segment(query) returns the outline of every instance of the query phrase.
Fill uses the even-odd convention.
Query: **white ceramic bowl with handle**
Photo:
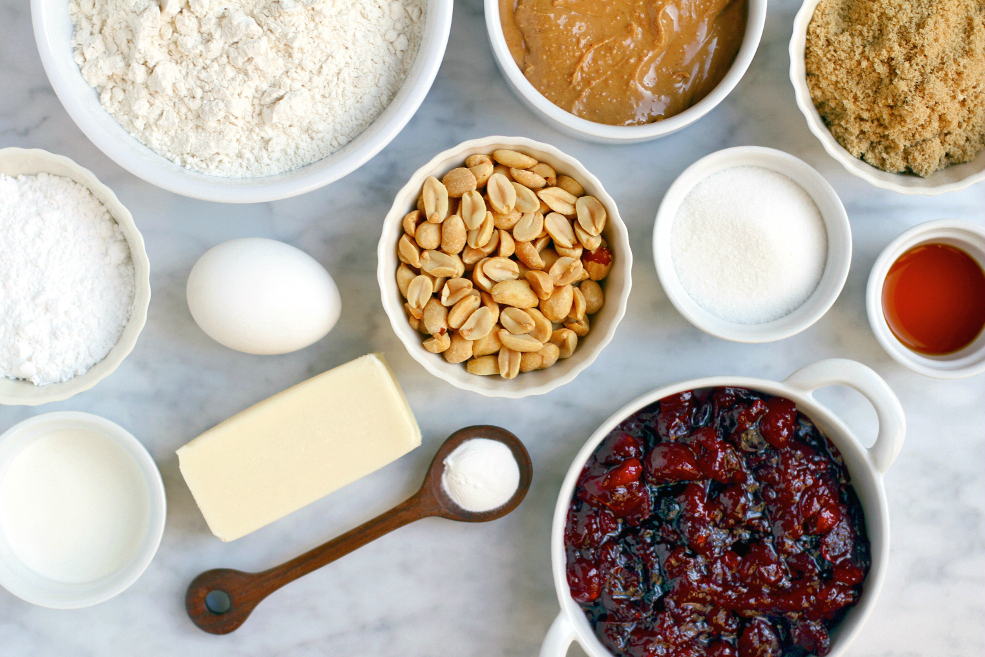
[[[377,274],[384,309],[395,332],[412,357],[433,375],[457,387],[487,396],[513,398],[543,394],[570,381],[591,364],[612,338],[625,312],[631,287],[632,256],[627,229],[620,216],[615,202],[599,181],[581,162],[550,145],[521,137],[492,136],[465,142],[439,154],[417,171],[397,194],[384,222],[377,252],[378,264]],[[606,208],[608,217],[602,235],[614,255],[610,274],[601,282],[605,297],[604,306],[591,317],[591,331],[580,340],[573,355],[546,369],[523,373],[510,380],[497,376],[479,376],[467,373],[464,363],[450,364],[441,355],[427,352],[421,344],[425,337],[409,325],[404,309],[405,300],[397,287],[395,275],[399,262],[396,251],[399,238],[403,235],[402,218],[414,209],[425,179],[433,175],[440,179],[451,169],[462,166],[466,158],[473,154],[489,154],[500,148],[520,151],[550,165],[559,174],[568,175],[583,185],[586,193],[599,199]]]
[[[870,326],[877,340],[886,352],[899,363],[925,376],[942,379],[953,379],[971,376],[985,371],[985,329],[971,343],[954,353],[936,356],[917,353],[909,349],[894,335],[887,322],[883,308],[883,290],[889,270],[899,257],[911,249],[924,244],[946,244],[962,250],[977,262],[980,267],[985,271],[985,227],[967,221],[943,219],[920,224],[902,233],[881,251],[870,272],[866,292],[866,308]]]
[[[851,229],[847,214],[835,190],[817,171],[798,158],[779,150],[754,146],[742,146],[720,150],[702,158],[683,171],[667,191],[658,209],[653,230],[653,254],[658,277],[667,296],[680,313],[693,325],[712,335],[737,342],[762,343],[783,339],[799,333],[819,320],[836,301],[847,279],[851,261],[852,246]],[[783,317],[759,324],[742,324],[719,317],[697,303],[687,292],[677,276],[672,257],[672,230],[678,210],[690,191],[700,182],[714,173],[738,166],[754,166],[766,168],[787,176],[804,189],[814,202],[821,214],[827,238],[827,254],[824,269],[816,288],[801,305]]]
[[[453,0],[428,0],[419,50],[404,82],[388,106],[365,130],[336,152],[299,169],[272,176],[248,178],[229,178],[206,174],[182,167],[147,147],[132,136],[101,105],[96,91],[85,81],[75,60],[71,42],[73,26],[65,0],[31,0],[31,7],[35,37],[42,62],[54,91],[73,120],[92,142],[119,165],[151,184],[187,197],[226,203],[251,203],[271,201],[300,195],[327,185],[351,173],[383,149],[403,128],[414,115],[430,89],[442,61],[450,30],[453,6]]]
[[[833,136],[814,105],[806,80],[805,52],[807,31],[815,10],[822,0],[805,0],[794,20],[792,37],[789,45],[790,65],[790,77],[794,90],[797,105],[807,121],[808,127],[828,153],[850,173],[877,187],[894,191],[901,194],[935,195],[960,190],[985,179],[985,149],[972,162],[950,166],[936,172],[925,178],[913,174],[886,172],[872,166],[851,154]]]
[[[79,430],[95,433],[110,439],[120,446],[132,461],[129,465],[136,476],[130,480],[133,486],[119,489],[114,493],[133,499],[142,499],[144,522],[138,527],[133,527],[133,547],[130,557],[114,571],[92,581],[72,583],[56,580],[34,571],[18,558],[6,534],[6,525],[0,525],[0,586],[26,601],[41,606],[58,609],[73,609],[94,605],[114,597],[128,588],[140,577],[155,556],[163,535],[166,517],[166,497],[161,475],[153,459],[144,447],[132,434],[113,422],[89,413],[62,411],[34,416],[15,425],[0,435],[0,490],[13,462],[21,452],[33,442],[53,432]]]
[[[91,367],[87,372],[63,382],[40,386],[24,380],[0,378],[0,405],[33,405],[63,400],[91,388],[115,370],[132,350],[145,324],[151,296],[150,267],[143,240],[131,214],[108,187],[99,181],[93,173],[65,157],[37,149],[10,148],[0,149],[0,173],[10,176],[33,175],[43,172],[68,178],[87,188],[107,209],[119,226],[128,243],[135,274],[135,289],[131,316],[117,343],[105,358]]]
[[[562,484],[552,523],[551,546],[552,574],[561,609],[546,636],[540,653],[541,657],[562,657],[576,640],[590,657],[612,657],[610,653],[597,638],[584,612],[571,596],[567,580],[564,534],[568,509],[582,470],[599,445],[619,423],[640,409],[667,396],[694,389],[728,386],[752,389],[795,401],[798,410],[806,415],[840,451],[865,514],[865,523],[871,547],[871,567],[865,579],[861,597],[831,634],[831,650],[828,657],[842,657],[873,609],[888,569],[889,541],[889,512],[882,478],[900,451],[905,435],[905,419],[901,405],[889,386],[870,368],[849,359],[828,359],[805,366],[781,382],[739,376],[720,376],[695,379],[662,387],[633,401],[612,415],[591,437],[576,456]],[[879,426],[874,445],[867,449],[841,420],[813,397],[813,390],[832,385],[844,385],[859,391],[875,408]]]
[[[633,126],[620,126],[598,123],[578,117],[552,103],[531,84],[519,69],[506,43],[500,16],[500,0],[484,0],[486,25],[495,61],[510,88],[520,101],[549,125],[568,135],[592,142],[612,144],[629,144],[649,141],[681,130],[704,116],[720,103],[735,87],[750,65],[758,47],[763,31],[767,9],[767,0],[749,0],[746,29],[741,46],[727,74],[708,95],[681,113],[656,122]]]

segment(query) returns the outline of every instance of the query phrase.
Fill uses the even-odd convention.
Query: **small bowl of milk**
[[[29,418],[0,435],[0,585],[18,597],[41,606],[64,609],[86,607],[114,597],[135,582],[153,559],[162,538],[166,511],[165,493],[159,469],[145,448],[129,432],[102,417],[80,412],[53,412]]]

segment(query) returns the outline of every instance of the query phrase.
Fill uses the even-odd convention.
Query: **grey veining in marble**
[[[904,229],[941,216],[983,221],[984,185],[939,197],[911,197],[877,189],[850,175],[824,153],[797,110],[787,75],[787,48],[796,1],[771,1],[762,45],[746,76],[726,101],[695,125],[662,140],[629,147],[608,147],[572,140],[541,123],[511,95],[492,61],[479,0],[457,1],[449,46],[436,82],[416,116],[390,146],[342,182],[292,200],[241,207],[193,201],[155,188],[124,171],[95,148],[70,120],[49,86],[35,48],[27,0],[0,0],[0,146],[39,147],[68,156],[95,172],[131,210],[145,238],[152,267],[153,296],[147,325],[134,351],[116,373],[88,392],[40,408],[0,407],[0,431],[36,413],[67,409],[98,413],[126,427],[148,447],[163,472],[169,502],[168,523],[159,553],[143,577],[123,595],[93,608],[65,612],[34,607],[0,589],[0,656],[138,655],[229,656],[398,655],[402,657],[534,655],[558,608],[549,568],[549,526],[560,482],[575,452],[601,422],[624,403],[657,386],[702,375],[737,374],[780,379],[806,363],[825,357],[848,357],[870,365],[890,383],[906,409],[909,433],[901,455],[886,477],[892,528],[891,570],[877,607],[850,656],[979,656],[985,653],[985,375],[958,381],[932,381],[901,367],[883,352],[868,329],[863,294],[870,267],[881,249]],[[432,377],[406,354],[383,314],[375,278],[375,249],[380,225],[394,194],[417,168],[439,151],[465,140],[494,134],[518,134],[553,144],[587,163],[615,198],[631,232],[635,261],[630,309],[610,347],[574,382],[544,396],[515,401],[489,399],[458,390]],[[656,278],[649,246],[653,219],[661,197],[677,175],[696,159],[723,147],[747,144],[776,147],[806,160],[829,180],[845,202],[855,236],[852,269],[839,301],[814,327],[772,345],[736,345],[705,335],[686,322],[669,304]],[[253,403],[337,364],[374,350],[385,352],[410,399],[425,435],[424,446],[393,465],[241,540],[225,545],[210,534],[177,470],[174,450],[202,431]],[[397,503],[418,486],[434,450],[455,428],[474,423],[501,423],[526,441],[537,469],[529,497],[511,517],[483,526],[428,519],[396,532],[273,594],[235,634],[215,638],[196,629],[184,614],[183,595],[188,582],[203,569],[223,566],[258,571],[299,553]],[[194,325],[184,300],[184,281],[196,258],[216,243],[244,236],[270,237],[298,246],[323,263],[336,279],[344,302],[341,320],[327,338],[298,353],[273,357],[248,356],[216,345]],[[875,414],[857,393],[837,387],[817,393],[865,437],[875,435]]]

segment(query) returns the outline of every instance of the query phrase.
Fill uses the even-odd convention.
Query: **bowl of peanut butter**
[[[767,0],[613,0],[604,4],[588,0],[484,0],[487,28],[496,62],[516,96],[543,120],[567,134],[599,143],[633,143],[651,140],[675,132],[698,120],[724,99],[744,75],[758,47],[765,20]]]

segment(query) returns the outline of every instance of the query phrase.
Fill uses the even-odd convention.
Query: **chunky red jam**
[[[790,400],[738,388],[693,390],[660,400],[627,418],[601,444],[582,471],[568,513],[565,535],[568,581],[572,597],[582,606],[602,643],[614,654],[636,657],[763,657],[825,655],[829,650],[829,631],[858,600],[871,559],[861,508],[838,450]]]

